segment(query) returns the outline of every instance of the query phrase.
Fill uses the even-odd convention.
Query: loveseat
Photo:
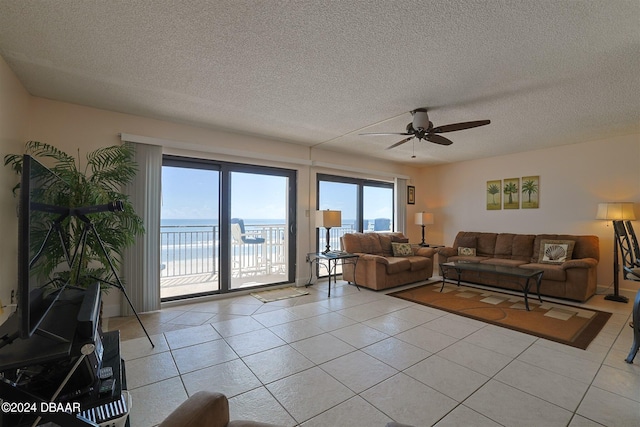
[[[374,290],[380,290],[428,279],[432,276],[435,249],[410,245],[407,238],[400,232],[369,232],[367,233],[345,233],[341,239],[342,250],[359,256],[356,264],[343,264],[343,279]]]
[[[538,269],[544,271],[540,289],[542,295],[579,301],[585,301],[595,294],[597,285],[597,267],[599,260],[599,240],[597,236],[590,235],[526,234],[472,232],[458,232],[452,247],[438,248],[437,263],[457,261],[475,262],[516,267],[526,269]],[[461,280],[468,282],[516,290],[522,290],[521,286],[513,282],[513,278],[493,274],[462,271]]]

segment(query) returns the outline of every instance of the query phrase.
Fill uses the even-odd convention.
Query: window
[[[342,211],[342,227],[330,229],[331,248],[337,250],[340,246],[339,241],[341,236],[346,233],[358,231],[362,232],[373,231],[392,231],[394,222],[394,183],[342,177],[330,175],[318,174],[317,179],[317,210],[329,209]],[[317,238],[317,248],[321,252],[326,245],[324,238]],[[318,236],[326,236],[326,229],[319,229]]]
[[[296,173],[292,170],[249,165],[165,156],[162,173],[161,246],[161,300],[168,300],[257,287],[294,281],[295,267],[295,215]]]

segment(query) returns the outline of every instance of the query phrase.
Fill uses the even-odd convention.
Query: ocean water
[[[167,277],[203,273],[215,273],[218,269],[220,249],[219,227],[217,219],[161,219],[160,247],[161,277]],[[269,249],[274,256],[284,250],[285,240],[285,220],[271,219],[247,219],[244,224],[247,232],[256,231],[267,240]],[[245,264],[257,256],[257,251],[262,250],[262,245],[232,245],[232,257]]]

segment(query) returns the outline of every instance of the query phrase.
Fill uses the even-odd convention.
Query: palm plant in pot
[[[46,203],[71,209],[103,205],[121,200],[123,209],[119,212],[97,212],[89,214],[91,225],[97,233],[86,233],[86,241],[82,241],[83,231],[87,224],[76,215],[68,215],[60,223],[61,235],[69,254],[84,252],[82,256],[72,257],[73,263],[69,264],[62,244],[49,245],[41,256],[36,274],[53,284],[64,283],[85,287],[98,280],[103,284],[118,281],[110,267],[110,260],[117,272],[121,269],[123,249],[133,244],[135,237],[144,232],[143,221],[134,211],[128,196],[122,192],[123,187],[132,181],[137,171],[133,147],[127,144],[99,148],[87,154],[85,163],[51,145],[36,141],[28,141],[25,147],[25,152],[40,161],[62,180],[65,184],[49,187],[44,197]],[[19,176],[22,172],[23,154],[10,154],[4,157],[5,166],[12,168]],[[31,242],[32,248],[42,245],[51,224],[44,222],[37,225],[42,229],[34,234],[38,237]],[[19,190],[19,182],[14,188],[14,194]]]

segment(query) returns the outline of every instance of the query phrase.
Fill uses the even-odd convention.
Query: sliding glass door
[[[289,276],[289,265],[288,261],[291,219],[289,214],[288,189],[290,185],[288,176],[266,174],[262,171],[250,171],[245,172],[233,171],[230,175],[231,185],[230,200],[231,216],[230,220],[231,256],[231,289],[236,289],[285,282]]]
[[[170,299],[187,295],[215,292],[220,290],[219,204],[220,194],[220,169],[213,167],[189,167],[164,165],[162,169],[162,190],[160,250],[161,299]]]
[[[295,261],[295,171],[284,169],[166,156],[163,163],[161,229],[161,299],[167,300],[232,291],[294,281]]]
[[[385,231],[392,231],[394,222],[393,214],[394,210],[394,194],[393,183],[336,176],[332,175],[318,174],[317,179],[317,210],[323,210],[328,209],[341,211],[342,223],[341,227],[330,228],[330,244],[332,249],[340,249],[340,238],[346,233],[354,232]],[[325,228],[318,228],[317,250],[322,251],[326,245],[326,232]]]

